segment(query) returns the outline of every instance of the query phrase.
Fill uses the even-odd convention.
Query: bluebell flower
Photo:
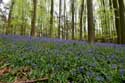
[[[111,65],[112,69],[117,69],[117,65],[115,64],[113,64]]]
[[[115,57],[115,54],[114,54],[110,56],[111,59],[115,59],[116,55]]]
[[[125,73],[125,69],[120,69],[119,72],[121,77],[124,77]]]
[[[83,73],[84,72],[84,68],[82,67],[80,67],[79,70],[80,73]]]
[[[89,71],[86,73],[88,77],[93,77],[94,76],[94,72],[90,71]]]
[[[125,58],[121,58],[120,60],[119,58],[120,63],[125,64]]]
[[[104,81],[104,78],[101,76],[97,76],[96,79],[98,81]]]
[[[92,63],[91,65],[92,67],[96,67],[97,66],[96,63]]]
[[[94,49],[90,49],[89,48],[88,53],[93,53]]]

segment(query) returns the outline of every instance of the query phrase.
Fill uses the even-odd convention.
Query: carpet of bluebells
[[[64,40],[60,39],[45,38],[41,38],[25,36],[4,35],[0,35],[0,68],[4,67],[5,66],[11,66],[15,71],[20,68],[26,66],[28,66],[32,68],[32,70],[29,75],[29,79],[34,79],[42,77],[48,77],[49,79],[47,83],[66,83],[70,82],[77,83],[125,83],[125,45],[120,45],[108,43],[97,43],[93,45],[89,45],[87,42],[83,41]],[[11,73],[9,73],[2,77],[0,77],[0,81],[10,82],[14,82],[15,76]]]

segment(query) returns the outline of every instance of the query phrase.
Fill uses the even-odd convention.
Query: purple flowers
[[[119,72],[121,77],[123,78],[125,75],[125,69],[120,69]]]
[[[112,64],[112,69],[117,69],[117,65],[116,64]]]
[[[91,78],[95,75],[94,72],[90,71],[88,71],[87,74],[87,76]]]
[[[115,78],[120,78],[121,75],[122,79],[125,75],[125,71],[124,67],[125,63],[124,59],[125,59],[124,54],[125,56],[124,48],[125,50],[124,45],[120,46],[116,44],[102,44],[96,43],[95,45],[91,46],[84,41],[80,41],[68,40],[58,39],[34,37],[27,36],[9,35],[0,35],[0,42],[2,39],[2,45],[0,45],[0,52],[1,56],[5,57],[5,59],[9,59],[10,61],[9,60],[10,65],[19,66],[29,66],[36,70],[36,74],[38,70],[40,72],[41,72],[45,75],[51,74],[53,76],[51,80],[56,79],[60,76],[62,80],[62,75],[61,77],[60,73],[63,73],[64,82],[66,82],[67,77],[70,76],[72,77],[74,82],[83,82],[87,83],[87,82],[92,80],[92,83],[111,81],[112,83],[116,83],[117,79]],[[115,50],[117,49],[121,49],[123,50],[115,51]],[[112,78],[108,78],[108,76],[110,77]]]
[[[83,73],[84,72],[84,68],[82,67],[80,67],[79,70],[80,73]]]
[[[97,76],[96,79],[98,81],[104,81],[104,78],[101,76]]]

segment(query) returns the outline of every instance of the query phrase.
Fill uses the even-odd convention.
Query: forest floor
[[[108,43],[97,43],[93,45],[89,45],[87,42],[83,41],[63,40],[59,39],[45,38],[36,38],[25,36],[20,36],[4,35],[0,35],[0,83],[52,83],[66,83],[70,82],[79,83],[125,83],[125,45],[120,45]]]

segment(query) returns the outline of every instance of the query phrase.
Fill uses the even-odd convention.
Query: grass
[[[6,66],[13,68],[13,72],[5,74],[4,76],[0,77],[0,81],[9,82],[13,82],[17,76],[19,76],[18,72],[21,68],[25,67],[29,67],[31,70],[31,72],[25,74],[28,79],[36,79],[44,77],[48,77],[49,79],[47,83],[67,83],[71,81],[75,83],[124,83],[125,81],[125,47],[121,45],[109,44],[98,44],[91,46],[85,42],[78,41],[64,40],[44,38],[20,37],[22,36],[8,36],[4,35],[0,36],[0,68],[2,68]]]

